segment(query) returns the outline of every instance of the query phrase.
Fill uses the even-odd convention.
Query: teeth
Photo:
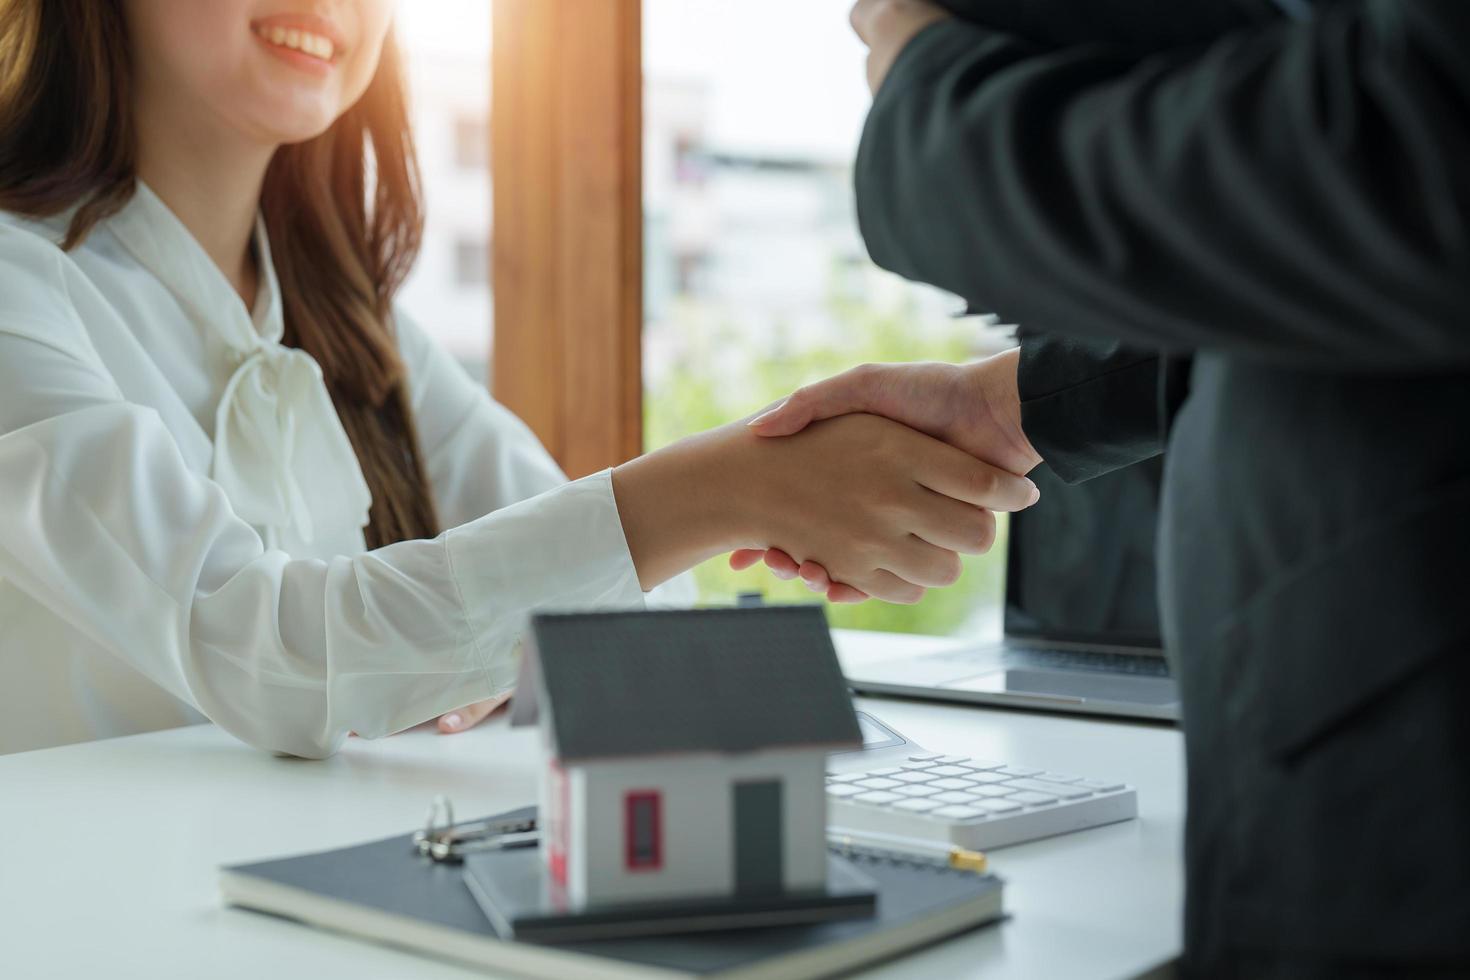
[[[299,51],[325,61],[331,61],[335,54],[335,46],[329,38],[305,30],[273,26],[268,28],[257,28],[257,33],[271,44]]]

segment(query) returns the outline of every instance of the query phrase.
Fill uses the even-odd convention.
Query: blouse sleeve
[[[410,394],[421,447],[441,520],[446,526],[471,521],[480,516],[557,488],[567,482],[565,475],[527,424],[491,397],[485,387],[474,382],[446,350],[426,334],[401,307],[394,312],[399,346],[409,373]],[[690,606],[696,600],[698,591],[692,574],[686,573],[659,585],[644,596],[652,606]]]
[[[636,604],[641,595],[606,472],[545,491],[517,461],[506,465],[523,476],[501,478],[494,500],[519,502],[481,515],[468,503],[447,511],[464,521],[432,540],[407,541],[357,555],[314,561],[267,549],[254,529],[236,516],[220,486],[188,468],[176,442],[154,409],[127,401],[95,350],[69,293],[91,288],[56,248],[16,250],[10,237],[0,257],[0,435],[0,576],[240,739],[260,748],[307,757],[331,755],[350,730],[369,737],[384,735],[509,688],[514,678],[513,648],[534,609]],[[449,425],[424,437],[446,439]],[[526,450],[505,445],[510,461]]]

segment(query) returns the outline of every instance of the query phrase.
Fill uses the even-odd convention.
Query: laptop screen
[[[1155,458],[1076,485],[1066,485],[1043,464],[1030,474],[1042,492],[1038,504],[1010,518],[1004,627],[1008,636],[1123,646],[1161,647],[1156,595],[1157,577],[1155,548],[1161,458]]]

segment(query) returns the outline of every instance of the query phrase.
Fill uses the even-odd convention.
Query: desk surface
[[[482,977],[476,971],[222,906],[216,887],[217,866],[356,843],[417,828],[433,794],[446,793],[463,816],[493,812],[534,801],[533,732],[508,729],[504,712],[473,732],[447,737],[422,728],[379,741],[350,740],[343,752],[324,763],[277,758],[248,748],[210,725],[0,757],[0,974],[16,977],[305,977],[397,980]],[[885,699],[863,699],[860,705],[929,749],[1127,780],[1139,789],[1140,819],[994,852],[993,867],[1006,878],[1010,920],[869,970],[870,977],[1119,977],[1136,975],[1177,956],[1181,941],[1182,739],[1172,728]],[[946,645],[950,640],[839,632],[838,641],[845,662]]]

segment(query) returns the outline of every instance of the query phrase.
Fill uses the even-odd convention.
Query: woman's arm
[[[156,411],[125,400],[58,285],[55,302],[22,311],[0,309],[0,545],[0,576],[167,690],[251,745],[315,758],[333,753],[348,731],[381,736],[508,689],[514,680],[513,648],[534,610],[637,603],[644,588],[682,568],[692,554],[714,554],[739,544],[780,543],[793,549],[836,547],[816,555],[855,577],[858,569],[907,594],[946,575],[946,549],[986,544],[985,514],[940,493],[976,501],[1023,497],[1016,486],[952,449],[889,422],[861,417],[802,434],[812,453],[769,452],[738,425],[649,457],[613,495],[613,476],[606,471],[497,510],[439,535],[327,561],[298,559],[265,548],[257,532],[235,515],[221,487],[190,469]],[[933,490],[888,465],[856,482],[875,495],[871,507],[850,513],[801,513],[813,500],[843,499],[841,483],[876,454],[908,457]],[[695,518],[679,508],[686,494],[707,492],[730,502],[726,513],[711,499]],[[35,270],[0,268],[0,278],[26,276]],[[619,502],[632,513],[627,540]]]
[[[348,731],[382,736],[508,689],[514,682],[513,646],[535,608],[637,603],[642,593],[623,539],[606,473],[454,528],[432,540],[406,541],[360,555],[305,561],[265,547],[259,535],[236,515],[220,487],[189,469],[156,412],[124,400],[104,368],[65,338],[66,323],[22,324],[9,320],[0,325],[0,533],[0,576],[164,688],[251,745],[316,758],[333,752]]]

